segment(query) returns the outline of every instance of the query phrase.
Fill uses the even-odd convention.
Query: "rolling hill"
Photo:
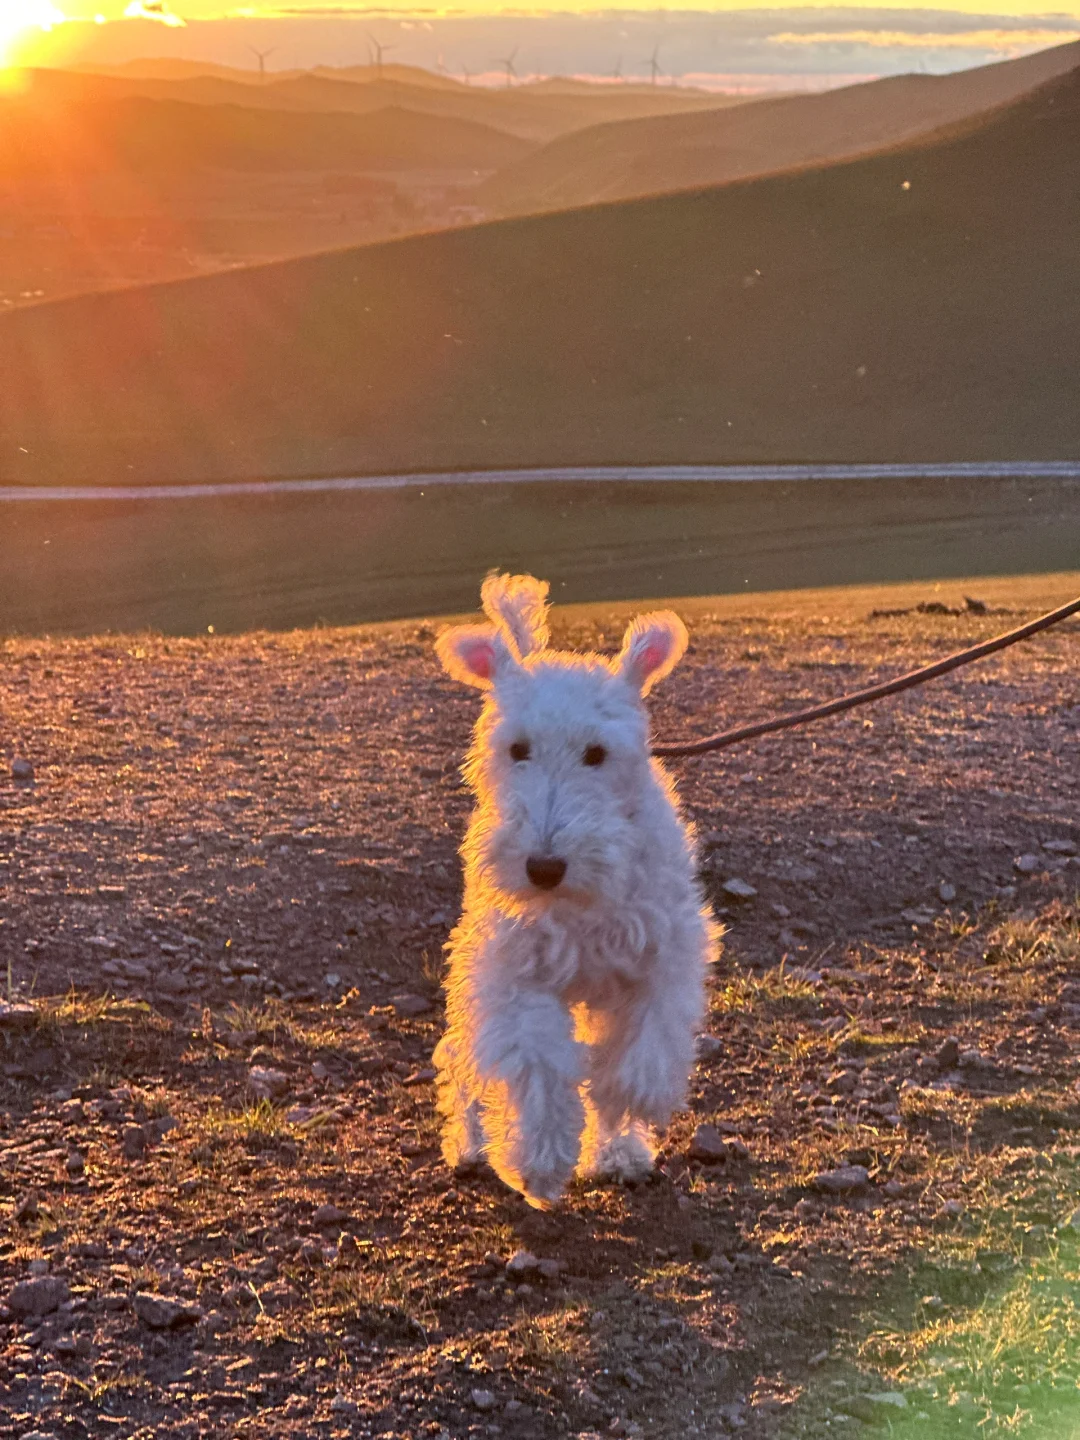
[[[1012,100],[1037,85],[1080,65],[1080,41],[1017,59],[940,76],[907,74],[814,95],[787,96],[709,113],[630,120],[583,130],[556,140],[486,182],[477,198],[492,214],[520,214],[690,188],[863,153],[903,141]]]
[[[46,109],[17,100],[0,103],[0,176],[69,172],[83,176],[91,170],[188,171],[206,168],[249,171],[454,169],[487,171],[531,149],[528,142],[469,120],[432,116],[392,107],[361,114],[284,111],[133,98]]]
[[[195,480],[224,477],[514,465],[810,459],[965,460],[1080,457],[1080,246],[1080,184],[1080,74],[1073,72],[986,116],[922,141],[848,162],[703,190],[433,234],[202,279],[63,301],[0,318],[0,474],[8,482]]]
[[[668,87],[590,85],[567,90],[529,85],[498,89],[473,86],[406,67],[385,66],[382,77],[363,66],[357,75],[349,70],[275,73],[263,83],[253,83],[250,73],[217,67],[204,75],[195,67],[167,66],[161,74],[155,64],[145,75],[138,70],[105,73],[43,69],[24,71],[20,77],[25,98],[50,103],[88,103],[137,97],[213,105],[235,105],[263,109],[364,113],[385,108],[409,109],[417,113],[481,123],[531,141],[544,142],[578,129],[627,118],[716,110],[749,103],[748,98]]]

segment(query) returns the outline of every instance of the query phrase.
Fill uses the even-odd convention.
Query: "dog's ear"
[[[512,646],[521,658],[546,648],[549,638],[547,619],[548,583],[527,575],[505,575],[494,573],[486,578],[480,591],[483,610],[496,626],[504,630]]]
[[[624,636],[622,649],[614,664],[615,671],[625,678],[643,695],[648,694],[653,685],[670,673],[685,651],[688,643],[688,634],[682,621],[672,611],[650,613],[637,617],[628,628]]]
[[[444,668],[453,678],[481,689],[491,688],[499,671],[517,663],[502,635],[490,626],[456,626],[445,630],[436,640],[435,649]]]

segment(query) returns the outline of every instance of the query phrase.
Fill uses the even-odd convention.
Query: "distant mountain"
[[[782,460],[947,460],[1080,458],[1080,183],[1080,73],[1071,72],[1010,105],[925,140],[847,162],[692,192],[485,225],[177,283],[57,302],[0,317],[0,474],[6,482],[139,481],[515,465]]]
[[[429,116],[391,106],[364,114],[278,111],[230,105],[206,105],[135,97],[48,109],[18,100],[0,101],[0,175],[123,170],[183,171],[207,168],[231,170],[444,169],[489,171],[529,150],[529,143],[469,120]]]
[[[543,142],[576,129],[633,116],[660,115],[725,108],[745,102],[745,98],[668,87],[614,86],[597,85],[562,93],[528,85],[496,89],[467,85],[423,71],[386,65],[382,75],[359,82],[353,71],[274,72],[261,84],[249,73],[208,66],[214,73],[200,74],[194,65],[163,76],[130,73],[124,68],[106,74],[42,69],[22,72],[23,92],[52,100],[81,101],[140,97],[206,104],[231,104],[257,108],[362,113],[392,107],[479,123],[526,139]],[[360,74],[370,75],[370,67],[362,67]]]
[[[522,214],[649,194],[665,193],[867,152],[905,140],[1011,100],[1035,86],[1080,65],[1080,41],[1020,58],[941,76],[903,75],[817,94],[764,99],[734,109],[659,118],[628,120],[566,135],[489,180],[477,198],[493,214]]]

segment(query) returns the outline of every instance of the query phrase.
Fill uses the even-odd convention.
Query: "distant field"
[[[429,491],[384,491],[161,502],[20,503],[2,507],[0,530],[0,633],[79,633],[146,628],[185,633],[350,623],[472,609],[481,575],[494,566],[530,569],[550,578],[559,602],[601,601],[659,594],[718,594],[941,577],[1047,572],[1075,568],[1080,551],[1080,483],[1067,481],[910,480],[743,484],[592,482],[446,487]]]

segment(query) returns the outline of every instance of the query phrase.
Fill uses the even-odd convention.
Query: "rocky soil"
[[[0,1436],[470,1436],[855,1434],[948,1403],[948,1433],[989,1434],[1003,1402],[905,1390],[873,1336],[926,1299],[949,1311],[983,1305],[1002,1273],[971,1258],[992,1214],[1018,1237],[1006,1267],[1038,1253],[1075,1211],[1080,1061],[1080,628],[1075,623],[892,702],[676,768],[686,808],[699,827],[704,883],[728,931],[689,1111],[672,1126],[655,1180],[636,1190],[581,1184],[559,1211],[536,1214],[484,1172],[448,1173],[437,1150],[428,1061],[439,1031],[441,950],[459,898],[456,846],[469,808],[456,771],[477,701],[440,675],[431,653],[434,624],[190,639],[7,640],[0,648],[4,717],[0,815],[0,1387]],[[656,733],[671,739],[855,689],[1006,628],[1036,611],[994,599],[971,606],[959,594],[919,612],[880,592],[827,604],[695,606],[689,659],[653,701]],[[614,648],[628,612],[609,607],[560,616],[560,641]]]

